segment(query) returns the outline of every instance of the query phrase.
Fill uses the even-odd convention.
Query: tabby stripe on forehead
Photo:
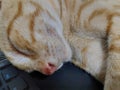
[[[1,8],[1,0],[0,2],[0,10]]]
[[[29,2],[36,7],[36,11],[31,15],[29,26],[32,40],[33,43],[36,41],[34,35],[34,23],[36,16],[38,16],[42,8],[40,7],[41,6],[36,3],[31,1]]]
[[[115,5],[112,7],[120,9],[120,5]]]
[[[57,1],[59,2],[60,8],[60,17],[61,19],[63,14],[62,11],[62,0]]]
[[[119,47],[115,45],[111,45],[109,49],[109,51],[113,52],[120,53],[120,47]]]
[[[77,24],[80,20],[81,14],[84,9],[85,8],[89,5],[93,3],[95,1],[93,0],[88,0],[90,1],[86,1],[84,4],[80,5],[79,9],[77,13],[77,17],[76,22]]]
[[[67,0],[64,0],[65,5],[67,9],[69,8],[69,4]],[[74,1],[75,1],[76,0],[74,0]]]
[[[76,1],[76,0],[73,1],[72,9],[74,12]]]
[[[89,17],[88,20],[89,24],[91,21],[92,20],[97,16],[107,13],[105,12],[108,10],[104,9],[97,9],[96,11],[95,9]]]
[[[113,16],[114,15],[107,15],[107,20],[108,20],[106,32],[106,36],[108,36],[109,33],[113,24],[112,20]]]
[[[112,43],[114,43],[120,41],[120,35],[118,34],[119,35],[112,33],[112,36],[114,36],[113,40],[112,38]]]
[[[107,18],[108,22],[106,32],[106,36],[108,36],[110,31],[113,24],[112,19],[114,18],[112,17],[119,16],[120,16],[120,13],[114,13],[112,14],[108,14]]]
[[[10,22],[7,29],[8,39],[10,34],[10,33],[12,29],[12,26],[14,22],[14,20],[22,14],[22,3],[20,1],[18,4],[18,10],[16,14]]]

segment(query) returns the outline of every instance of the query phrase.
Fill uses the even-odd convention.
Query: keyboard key
[[[3,60],[7,59],[6,58],[5,56],[0,56],[0,61]]]
[[[2,85],[2,76],[0,72],[0,88]]]
[[[2,86],[2,83],[0,79],[0,86]]]
[[[0,61],[6,59],[6,57],[3,52],[0,51]]]
[[[4,88],[0,88],[0,90],[6,90]]]
[[[3,53],[3,52],[0,51],[0,56],[5,56]]]
[[[0,62],[0,69],[5,67],[11,64],[7,61],[9,60],[3,60],[1,61]]]
[[[6,87],[1,89],[0,90],[9,90],[8,87]]]
[[[17,77],[17,73],[18,74],[16,69],[14,67],[10,66],[8,67],[3,70],[2,69],[2,74],[5,80],[7,81],[15,77],[16,75]]]
[[[9,90],[26,90],[24,89],[28,90],[27,87],[27,85],[23,79],[19,77],[18,77],[13,80],[8,84]]]

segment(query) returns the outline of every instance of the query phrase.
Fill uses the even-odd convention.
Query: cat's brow
[[[84,9],[91,4],[94,3],[95,0],[88,0],[88,1],[81,5],[80,5],[79,9],[77,13],[77,20],[76,18],[77,22],[76,20],[77,24],[80,20],[81,14]]]
[[[42,10],[42,7],[36,3],[31,1],[30,2],[35,8],[36,6],[36,8],[35,12],[31,15],[30,20],[29,27],[31,35],[32,41],[34,43],[36,41],[34,35],[34,24],[35,26],[34,22],[35,24],[34,20],[35,22],[35,17],[39,15],[41,10]]]
[[[20,1],[18,4],[18,10],[16,14],[12,20],[11,20],[7,30],[8,37],[9,36],[12,29],[12,26],[14,22],[14,20],[20,16],[22,12],[22,3]]]

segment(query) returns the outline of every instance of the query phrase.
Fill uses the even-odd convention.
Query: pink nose
[[[50,63],[49,62],[45,68],[44,67],[44,72],[46,75],[50,75],[53,74],[56,70],[56,66],[54,64]]]

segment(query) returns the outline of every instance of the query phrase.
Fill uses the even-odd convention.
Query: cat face
[[[20,68],[27,71],[31,71],[35,70],[47,75],[51,75],[53,73],[65,62],[70,60],[71,56],[71,50],[65,39],[63,35],[63,29],[62,24],[58,16],[52,12],[48,10],[40,9],[41,8],[38,3],[33,2],[29,2],[25,3],[19,2],[17,5],[17,9],[13,18],[8,24],[7,33],[8,42],[9,42],[11,49],[11,51],[4,51],[10,62],[19,68]],[[11,18],[9,17],[5,17],[5,15],[3,15],[3,18]],[[16,11],[14,10],[10,9],[13,11]],[[6,19],[4,20],[8,20],[10,19]]]

